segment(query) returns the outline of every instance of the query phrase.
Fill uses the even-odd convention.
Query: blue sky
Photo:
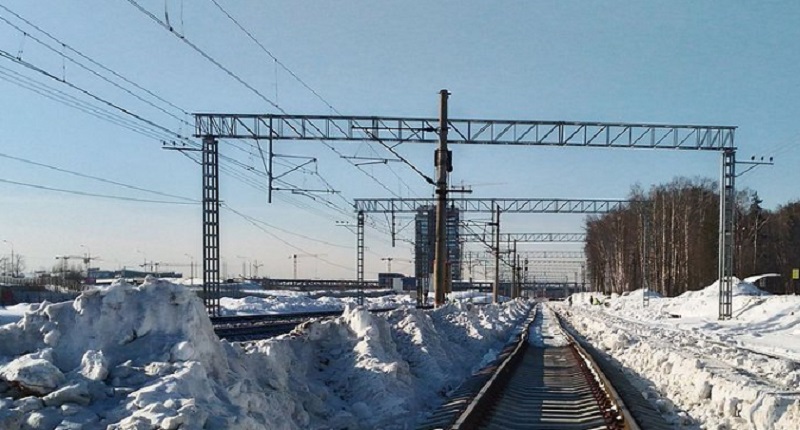
[[[735,125],[739,159],[775,155],[776,166],[759,168],[738,178],[738,186],[755,189],[769,208],[797,199],[800,80],[800,5],[796,2],[728,2],[724,1],[600,2],[454,2],[293,2],[217,0],[267,48],[342,114],[436,117],[439,89],[450,90],[450,117]],[[133,266],[145,259],[184,265],[200,257],[200,207],[123,201],[60,193],[0,182],[0,235],[26,257],[30,269],[52,266],[55,255],[91,253],[102,257],[103,267]],[[124,0],[71,2],[6,0],[2,4],[71,46],[187,112],[277,112],[272,107],[190,49]],[[79,97],[68,88],[0,57],[0,132],[0,153],[168,194],[200,199],[199,166],[179,154],[162,150],[159,142],[9,83],[13,72]],[[680,176],[719,177],[719,154],[678,151],[638,151],[573,148],[456,148],[452,183],[474,185],[475,197],[539,197],[624,198],[635,182],[647,187]],[[291,253],[325,254],[298,260],[299,276],[354,277],[354,234],[334,223],[353,219],[313,199],[284,193],[270,206],[263,192],[227,175],[222,177],[222,199],[232,208],[270,224],[260,229],[229,212],[223,212],[222,251],[230,275],[240,272],[243,261],[264,262],[259,274],[291,277]],[[280,68],[226,18],[210,0],[168,0],[166,6],[172,27],[288,112],[299,114],[331,114],[329,107]],[[0,21],[0,48],[167,128],[186,134],[191,117],[167,107],[178,120],[97,79]],[[280,142],[277,152],[318,158],[317,171],[341,194],[323,197],[343,209],[352,198],[391,197],[387,190],[319,143]],[[50,170],[0,156],[0,180],[142,199],[171,199]],[[404,196],[431,196],[431,188],[409,168],[396,164],[362,167],[395,193]],[[582,216],[507,216],[506,232],[581,231]],[[386,268],[382,257],[410,258],[410,247],[390,248],[387,235],[370,229],[367,233],[367,278]],[[404,145],[399,150],[426,173],[433,174],[431,145]],[[223,143],[222,152],[257,170],[261,159],[242,142],[240,151]],[[336,150],[349,155],[386,154],[365,144],[341,143]],[[313,173],[286,176],[296,186],[314,188],[322,185]],[[164,20],[165,1],[139,0],[140,5]],[[395,260],[392,268],[408,272],[411,265]],[[20,26],[20,21],[0,9],[1,16]],[[318,241],[292,235],[283,230],[301,233]],[[0,253],[10,253],[8,242]]]

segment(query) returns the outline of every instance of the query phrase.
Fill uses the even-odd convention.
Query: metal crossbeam
[[[557,261],[566,260],[579,260],[577,261],[569,261],[569,263],[578,264],[582,263],[586,258],[586,257],[583,251],[518,251],[517,253],[522,258],[526,258],[530,261],[535,260],[540,263],[545,264],[561,264]],[[489,261],[494,261],[494,254],[491,252],[475,252],[470,254],[471,258],[475,260],[482,261],[484,260]]]
[[[585,242],[586,238],[586,233],[500,233],[500,242],[505,243],[511,242],[526,243],[539,243],[562,242]],[[488,234],[467,233],[462,235],[463,241],[467,243],[479,242],[488,243],[491,239]]]
[[[499,207],[500,212],[507,213],[571,213],[594,214],[608,213],[621,209],[629,201],[622,199],[559,199],[525,198],[461,198],[452,200],[447,203],[462,212],[472,212],[491,213]],[[416,213],[420,207],[431,206],[435,205],[435,199],[429,198],[384,198],[380,199],[354,199],[355,210],[367,213]]]
[[[448,119],[448,144],[481,144],[641,148],[708,150],[718,151],[727,148],[733,148],[735,126],[678,125],[593,122],[468,119]],[[439,120],[435,118],[417,118],[326,115],[231,114],[199,113],[195,115],[195,137],[293,140],[370,141],[421,143],[438,143]]]
[[[264,278],[258,281],[264,289],[299,289],[303,290],[324,289],[335,289],[339,290],[348,289],[356,289],[360,291],[364,289],[377,289],[382,288],[377,281],[349,280],[310,279],[286,279]]]

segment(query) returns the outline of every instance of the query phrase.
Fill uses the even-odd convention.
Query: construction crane
[[[97,256],[92,257],[89,253],[82,256],[76,255],[60,255],[55,257],[56,260],[61,260],[61,275],[63,279],[67,271],[68,261],[71,260],[79,260],[83,262],[85,266],[86,270],[86,276],[89,277],[89,268],[92,261],[96,260],[100,260],[101,258]]]
[[[87,254],[83,256],[74,255],[70,255],[56,256],[55,259],[62,260],[62,265],[65,266],[70,259],[80,260],[86,265],[87,269],[93,260],[99,260],[102,258],[95,256],[93,257]]]
[[[307,258],[305,257],[317,258],[328,255],[326,254],[291,254],[288,258],[293,260],[293,279],[297,279],[297,259],[300,258]]]
[[[258,278],[258,272],[259,268],[264,266],[263,262],[259,264],[257,260],[253,260],[255,261],[252,264],[252,277],[254,278]]]

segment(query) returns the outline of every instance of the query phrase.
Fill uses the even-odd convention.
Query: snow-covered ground
[[[167,282],[150,279],[139,287],[119,282],[110,287],[88,291],[73,302],[35,305],[18,322],[0,326],[0,429],[106,428],[115,429],[235,428],[240,429],[409,428],[442,401],[444,394],[484,363],[495,357],[514,329],[529,314],[530,303],[512,300],[500,305],[475,306],[461,302],[426,311],[405,306],[379,316],[344,302],[344,316],[305,324],[286,336],[244,344],[232,344],[216,338],[202,303],[192,290]]]
[[[500,305],[472,306],[486,301],[486,293],[467,292],[450,295],[452,304],[430,311],[413,309],[414,300],[403,294],[366,299],[366,307],[355,307],[356,297],[313,297],[296,292],[221,301],[226,314],[269,313],[345,309],[344,316],[305,324],[286,336],[241,345],[217,340],[201,302],[190,288],[151,278],[140,287],[121,283],[87,292],[74,301],[54,304],[17,305],[0,310],[0,429],[109,428],[113,429],[188,428],[313,428],[410,428],[443,400],[443,396],[476,369],[493,358],[531,308],[527,301],[508,301]],[[800,296],[770,296],[745,281],[734,286],[734,319],[718,321],[718,285],[670,299],[652,295],[646,308],[641,291],[600,299],[604,305],[590,305],[590,294],[574,295],[570,302],[548,305],[563,313],[576,329],[630,370],[637,386],[682,429],[799,429],[800,421]],[[559,339],[558,333],[532,330],[530,340]],[[398,307],[379,316],[366,312],[366,308]],[[554,318],[548,306],[542,308],[542,321]]]
[[[642,377],[638,384],[663,412],[667,412],[683,428],[726,429],[800,429],[800,296],[770,296],[751,284],[737,281],[734,286],[733,311],[734,319],[726,321],[718,321],[719,288],[716,283],[700,291],[688,292],[676,298],[662,298],[652,294],[647,307],[643,306],[643,290],[638,290],[627,295],[605,298],[587,293],[572,296],[572,306],[567,302],[555,306],[567,316],[572,325],[590,341],[608,352],[623,365]],[[604,305],[591,305],[590,296],[603,301]]]

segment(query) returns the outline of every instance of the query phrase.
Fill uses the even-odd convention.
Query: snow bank
[[[476,291],[464,291],[452,292],[447,295],[447,299],[451,301],[475,303],[480,304],[485,304],[492,303],[492,292],[486,292]],[[498,295],[498,302],[502,303],[510,300],[508,296]]]
[[[252,343],[244,346],[249,367],[269,370],[263,376],[278,390],[294,397],[305,413],[299,423],[302,428],[394,428],[403,429],[413,425],[421,413],[432,410],[443,400],[445,393],[456,386],[483,363],[487,355],[493,358],[505,343],[513,327],[527,315],[530,306],[522,302],[514,302],[504,306],[475,307],[464,305],[450,305],[430,312],[409,308],[389,312],[386,317],[374,315],[361,308],[349,307],[341,318],[322,321],[302,328],[292,335],[272,340]]]
[[[770,296],[751,284],[735,280],[733,287],[733,320],[718,321],[719,283],[672,298],[652,297],[647,307],[643,307],[641,290],[625,295],[606,298],[604,306],[590,305],[586,296],[573,296],[573,306],[564,304],[560,307],[577,330],[596,346],[606,351],[633,373],[646,397],[684,428],[749,429],[797,429],[800,422],[800,397],[797,392],[800,376],[800,344],[796,341],[800,332],[800,296]]]
[[[0,326],[0,428],[28,428],[41,429],[90,427],[116,429],[235,428],[240,429],[407,428],[423,413],[439,405],[444,394],[503,346],[513,328],[529,312],[529,305],[521,301],[478,307],[454,304],[430,312],[407,308],[376,316],[361,308],[349,306],[342,317],[309,323],[280,338],[240,345],[217,340],[198,296],[187,288],[151,278],[138,287],[120,281],[108,288],[88,291],[73,302],[35,306],[17,323]]]
[[[228,315],[266,314],[283,313],[328,311],[341,310],[348,306],[354,306],[358,301],[358,297],[331,297],[325,296],[317,298],[311,297],[304,293],[294,292],[289,293],[285,291],[282,295],[270,297],[258,297],[250,296],[238,299],[223,297],[221,301],[222,314]],[[415,305],[416,301],[406,294],[375,297],[365,297],[364,304],[371,309],[392,308],[402,306]]]
[[[0,413],[0,428],[53,428],[55,424],[120,428],[174,428],[181,423],[200,427],[211,421],[227,425],[238,421],[238,409],[221,385],[232,378],[223,344],[216,338],[203,306],[195,294],[179,286],[151,278],[138,287],[118,281],[110,287],[86,291],[73,302],[35,305],[19,322],[0,327],[0,368],[0,392],[4,393],[7,406]]]
[[[0,307],[0,325],[16,322],[21,319],[24,314],[30,309],[31,305],[24,303],[3,307]]]

